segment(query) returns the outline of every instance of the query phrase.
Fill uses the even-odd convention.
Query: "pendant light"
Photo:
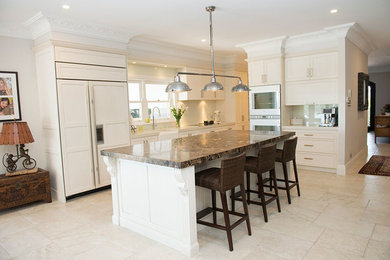
[[[238,84],[232,88],[232,92],[236,92],[249,91],[249,87],[243,84],[241,78],[237,76],[225,75],[216,75],[214,68],[214,55],[213,36],[212,13],[215,9],[215,6],[207,6],[205,11],[209,12],[210,30],[210,48],[212,67],[212,74],[206,73],[184,72],[177,72],[173,82],[169,84],[166,89],[166,92],[176,92],[191,91],[190,87],[185,83],[180,81],[179,75],[183,75],[206,76],[211,76],[211,82],[205,85],[202,91],[211,91],[224,90],[222,84],[216,81],[216,76],[220,77],[233,78],[238,79]]]
[[[214,55],[213,36],[213,31],[212,16],[212,12],[215,11],[215,6],[209,6],[205,8],[208,13],[209,11],[210,30],[210,49],[211,57],[212,73],[211,82],[205,85],[205,86],[203,89],[203,91],[212,91],[223,90],[223,85],[216,81],[214,67]]]

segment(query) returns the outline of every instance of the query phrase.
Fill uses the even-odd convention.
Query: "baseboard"
[[[337,168],[337,174],[340,175],[345,175],[346,173],[346,169],[347,169],[353,164],[357,161],[363,159],[367,157],[368,151],[368,147],[367,145],[362,149],[352,158],[344,165],[338,165]]]
[[[305,170],[318,171],[323,172],[336,173],[336,169],[334,168],[315,167],[311,166],[297,165],[297,168],[300,169]]]

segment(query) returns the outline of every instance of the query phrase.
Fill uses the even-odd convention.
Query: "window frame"
[[[139,91],[140,101],[130,101],[129,97],[129,113],[131,108],[131,104],[141,104],[141,109],[140,118],[132,118],[132,124],[137,125],[146,124],[145,120],[149,117],[148,112],[148,103],[163,103],[167,102],[169,106],[175,106],[178,96],[176,93],[168,93],[168,100],[158,101],[148,101],[146,97],[146,84],[157,84],[168,85],[169,83],[168,81],[155,79],[132,79],[128,80],[128,84],[131,83],[139,83]],[[169,112],[169,118],[155,119],[155,122],[176,122],[171,112]]]

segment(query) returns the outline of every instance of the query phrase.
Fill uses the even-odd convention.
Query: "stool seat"
[[[247,205],[245,193],[244,182],[245,153],[240,154],[240,155],[221,160],[221,168],[209,168],[196,173],[195,176],[195,184],[198,186],[211,189],[212,201],[212,208],[207,208],[197,212],[197,223],[219,229],[226,230],[228,241],[230,251],[233,251],[232,229],[239,225],[241,223],[245,221],[247,225],[248,235],[251,235],[251,230]],[[243,202],[244,214],[228,210],[226,191],[228,191],[239,185]],[[216,212],[223,212],[225,224],[224,226],[217,224]],[[216,191],[220,191],[222,209],[216,207]],[[213,222],[209,222],[201,219],[211,213],[213,214]],[[234,215],[240,218],[233,223],[230,223],[229,215]]]
[[[278,162],[282,162],[283,150],[279,149],[277,149],[276,152],[276,156],[275,160]]]
[[[279,189],[286,190],[287,195],[288,203],[291,204],[291,199],[290,190],[294,187],[298,188],[297,189],[298,196],[300,196],[300,192],[298,174],[296,164],[296,158],[295,158],[297,142],[297,137],[284,141],[283,150],[277,149],[276,154],[276,161],[282,164],[283,169],[283,173],[284,179],[276,179],[277,181],[284,182],[284,186],[278,186]],[[295,180],[290,180],[288,174],[286,162],[293,161],[293,167],[295,178]],[[265,185],[263,186],[268,187],[272,190],[272,185]],[[271,179],[276,178],[270,175],[269,178]]]
[[[257,165],[258,163],[258,158],[256,157],[251,156],[247,156],[246,158],[245,165],[245,171],[255,173],[257,173],[258,169]]]
[[[220,172],[220,168],[210,168],[196,173],[195,178],[195,185],[215,190],[219,191],[220,189],[221,191]]]
[[[278,192],[278,188],[276,183],[275,166],[276,144],[271,145],[260,147],[259,152],[257,157],[251,156],[246,156],[245,166],[247,185],[246,189],[247,197],[247,203],[250,204],[250,203],[255,204],[262,206],[264,217],[265,222],[268,222],[268,215],[267,211],[266,206],[273,201],[276,200],[277,205],[279,213],[281,211]],[[235,192],[234,187],[231,191],[232,210],[234,211],[235,207],[235,200],[242,201],[241,196],[239,192]],[[257,174],[258,182],[257,181],[258,189],[253,191],[250,186],[250,173]],[[264,183],[269,182],[274,189],[274,194],[264,192]],[[256,193],[261,201],[255,201],[250,198],[251,193]],[[263,179],[262,173],[270,172],[271,177],[268,179]]]

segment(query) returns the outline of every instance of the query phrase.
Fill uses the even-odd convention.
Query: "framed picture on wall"
[[[20,101],[19,96],[18,73],[14,72],[0,71],[0,122],[6,121],[21,120]]]

